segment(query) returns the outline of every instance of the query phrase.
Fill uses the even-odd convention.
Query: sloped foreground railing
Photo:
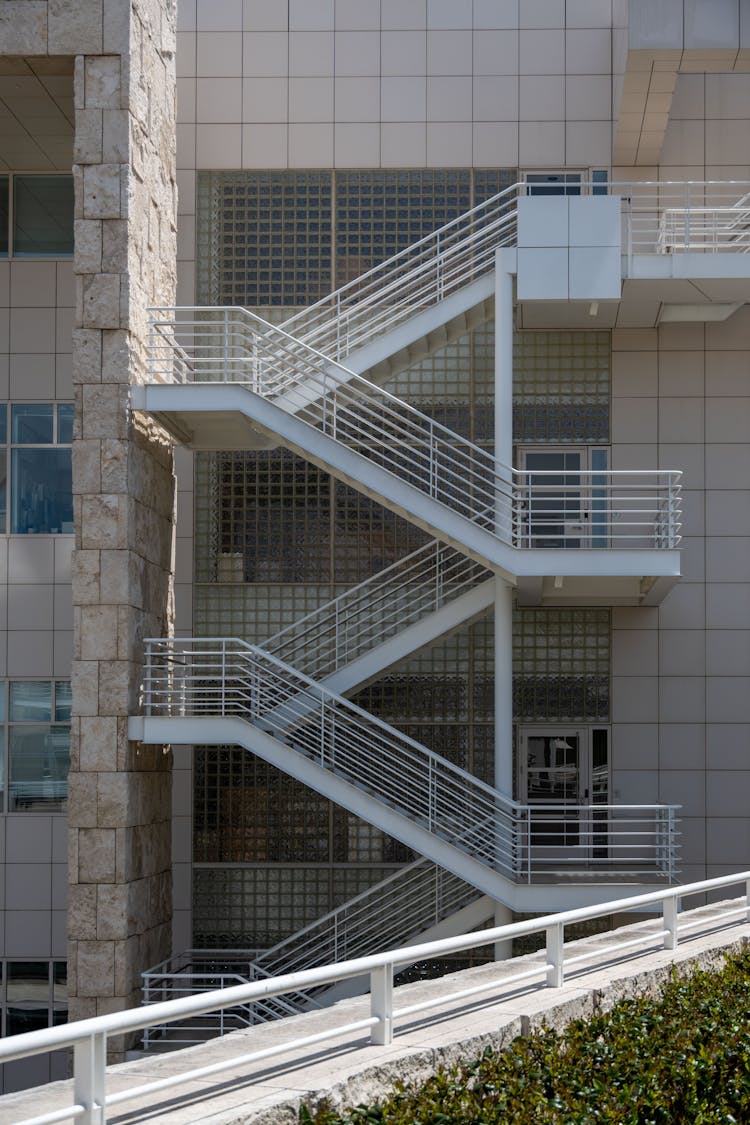
[[[189,950],[142,973],[145,1005],[233,984],[239,981],[216,982],[225,971],[240,973],[246,982],[299,971],[318,965],[363,956],[416,937],[478,899],[479,892],[457,876],[422,858],[387,877],[348,901],[264,951],[244,954],[218,950]],[[204,1041],[207,1035],[218,1035],[234,1028],[226,1021],[236,1018],[238,1026],[249,1026],[315,1007],[314,995],[299,992],[207,1014],[200,1026],[182,1020],[163,1024],[144,1030],[143,1049],[166,1042],[170,1047]]]
[[[532,882],[559,870],[599,868],[615,879],[619,870],[634,878],[675,878],[678,831],[675,805],[639,805],[519,804],[342,697],[334,694],[261,649],[236,638],[178,638],[145,640],[144,713],[149,716],[186,717],[238,717],[279,739],[286,747],[336,775],[512,882]]]
[[[516,995],[517,985],[562,988],[569,970],[585,971],[586,962],[598,964],[602,955],[601,937],[590,949],[569,952],[564,941],[565,926],[628,911],[640,911],[662,907],[657,929],[643,929],[635,936],[618,937],[615,930],[605,948],[607,960],[637,956],[654,949],[674,950],[689,932],[727,926],[731,921],[750,922],[750,871],[743,872],[502,926],[373,955],[206,994],[26,1033],[0,1041],[0,1064],[67,1047],[73,1047],[73,1104],[32,1118],[16,1120],[15,1125],[46,1125],[73,1120],[85,1125],[102,1125],[108,1108],[146,1098],[153,1113],[155,1095],[263,1061],[290,1051],[318,1050],[323,1042],[348,1036],[350,1040],[369,1030],[371,1044],[390,1046],[398,1024],[436,1010],[443,1025],[452,1009],[481,995]],[[166,1077],[107,1093],[107,1037],[133,1033],[167,1020],[186,1018],[303,989],[318,987],[365,974],[370,976],[370,1016],[343,1024],[337,1024],[294,1039],[295,1024],[271,1046],[239,1055],[227,1050],[227,1057],[208,1065],[177,1068]],[[393,972],[403,965],[532,934],[544,934],[545,947],[538,964],[525,963],[517,973],[498,972],[498,976],[449,992],[445,989],[418,1004],[399,1006],[399,994],[393,988]],[[703,910],[695,918],[685,917],[682,899],[734,886],[742,886],[742,898],[718,905],[709,919]],[[465,1021],[465,1008],[458,1007],[453,1016]]]

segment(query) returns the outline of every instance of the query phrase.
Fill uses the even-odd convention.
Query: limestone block
[[[106,777],[108,771],[114,773],[117,769],[117,748],[118,730],[116,717],[87,716],[80,719],[79,748],[79,770],[84,771],[95,771]],[[101,804],[102,796],[100,788],[97,792],[97,809]]]
[[[79,219],[74,222],[75,256],[76,271],[80,274],[90,273],[94,274],[100,272],[102,268],[102,222],[98,220],[83,220]]]
[[[109,384],[87,385],[82,388],[81,413],[81,438],[86,439],[108,439],[125,437],[127,433],[128,392],[126,388]],[[102,461],[102,473],[107,469]]]
[[[138,926],[139,919],[130,914],[131,884],[102,884],[97,887],[96,930],[96,937],[101,940],[112,940],[120,939],[132,932],[133,928]],[[120,991],[115,985],[115,991]]]
[[[133,815],[132,806],[138,802],[134,800],[134,776],[129,774],[118,772],[98,773],[98,822],[100,826],[114,828],[129,824]]]
[[[132,674],[135,670],[127,660],[104,660],[99,662],[99,703],[100,713],[106,715],[128,715],[137,704],[137,686],[141,677],[136,670],[135,689],[132,685]]]
[[[99,54],[102,50],[102,7],[101,0],[48,0],[48,33],[49,53],[69,55]]]
[[[128,544],[127,511],[128,505],[126,497],[110,494],[81,497],[81,547],[90,549],[97,548],[107,549],[126,548]]]
[[[123,3],[122,0],[103,0],[103,51],[124,54],[128,51],[129,43],[131,5]]]
[[[78,995],[82,997],[95,997],[112,996],[114,992],[114,943],[110,941],[86,941],[78,940],[77,947]]]
[[[129,446],[126,441],[113,438],[105,438],[101,444],[101,470],[102,488],[108,492],[126,492],[128,488],[128,459]],[[104,390],[110,390],[107,386]]]
[[[112,109],[120,109],[123,103],[123,95],[121,87],[121,62],[119,54],[88,56],[85,60],[85,98],[87,108]]]
[[[73,379],[75,384],[90,383],[99,383],[102,378],[102,334],[97,330],[75,327],[72,334],[73,364]]]
[[[97,780],[95,774],[86,774],[72,771],[69,775],[68,784],[68,826],[72,830],[87,828],[95,828],[97,824]],[[73,873],[78,871],[78,855],[74,863],[69,861],[69,869]]]
[[[103,145],[103,128],[102,111],[98,109],[78,108],[75,112],[75,128],[73,158],[75,163],[81,165],[96,165],[102,161]]]
[[[141,589],[143,570],[143,562],[133,553],[127,550],[115,551],[101,551],[101,601],[122,605],[132,605],[136,606],[141,604]]]
[[[97,936],[97,887],[92,884],[76,884],[69,885],[68,894],[68,915],[70,931],[83,940],[95,940]]]
[[[83,168],[83,214],[87,218],[117,219],[123,216],[121,183],[124,174],[121,164],[109,163]]]
[[[75,494],[87,494],[100,492],[102,487],[101,466],[101,443],[98,439],[79,440],[75,441],[72,448],[72,476],[73,490]]]
[[[140,990],[141,983],[140,972],[144,969],[158,963],[164,957],[158,957],[153,960],[148,960],[144,954],[144,945],[141,933],[136,933],[126,938],[115,942],[115,988],[118,996],[128,997],[135,991]]]
[[[106,605],[86,605],[80,607],[80,659],[86,661],[114,659],[117,651],[117,607]]]
[[[95,550],[91,551],[78,550],[73,552],[72,561],[72,582],[75,600],[78,605],[97,603],[100,599],[101,563],[101,553]],[[75,446],[74,448],[74,465],[75,463]]]
[[[108,220],[103,223],[102,242],[102,268],[108,272],[125,272],[128,268],[128,231],[127,224],[121,220]]]
[[[130,116],[127,110],[111,109],[103,110],[102,135],[102,159],[106,162],[124,162],[129,160],[130,138]]]
[[[98,667],[96,662],[82,662],[79,657],[73,661],[71,669],[71,677],[75,714],[79,716],[95,716],[98,712]]]
[[[121,277],[119,273],[111,274],[100,273],[82,277],[82,323],[85,328],[118,328],[121,323]]]
[[[115,883],[115,830],[111,828],[80,828],[79,833],[78,864],[78,883]]]
[[[3,55],[45,55],[47,51],[47,0],[8,0],[0,6],[0,41]]]
[[[102,381],[111,383],[118,382],[129,383],[129,378],[131,365],[132,345],[128,333],[124,330],[106,330],[102,333],[101,342],[101,375]]]

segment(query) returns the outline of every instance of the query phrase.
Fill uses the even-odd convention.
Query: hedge
[[[545,1028],[515,1040],[502,1052],[487,1051],[480,1059],[439,1073],[419,1087],[397,1086],[391,1096],[373,1105],[335,1111],[324,1101],[315,1110],[304,1106],[298,1119],[305,1125],[446,1125],[453,1122],[463,1125],[591,1125],[718,1125],[750,1121],[750,951],[728,958],[719,971],[698,970],[683,979],[674,972],[658,996],[621,1000],[605,1013],[586,1020],[574,1020],[561,1032]]]

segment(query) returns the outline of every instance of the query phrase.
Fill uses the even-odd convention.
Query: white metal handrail
[[[609,193],[622,197],[623,217],[623,251],[631,275],[633,254],[702,252],[711,253],[746,253],[750,247],[750,181],[643,181],[634,183],[611,183]]]
[[[257,647],[235,638],[156,638],[145,641],[146,666],[142,699],[146,716],[237,716],[280,739],[288,748],[332,772],[481,863],[511,880],[529,882],[551,868],[547,849],[537,847],[534,837],[542,816],[541,806],[517,803],[389,725]],[[602,866],[616,876],[618,869],[649,878],[674,876],[677,842],[676,806],[654,805],[632,806],[544,806],[543,814],[578,815],[580,834],[589,844],[575,853],[580,868],[590,867],[589,851],[601,852]]]
[[[194,382],[235,382],[276,403],[307,424],[362,456],[367,464],[375,464],[442,505],[494,533],[502,542],[519,547],[537,547],[539,536],[529,531],[528,512],[554,495],[587,497],[597,537],[593,544],[624,549],[673,549],[680,540],[680,472],[667,470],[565,472],[563,490],[554,483],[560,474],[516,471],[496,461],[492,453],[457,434],[391,394],[337,364],[244,309],[190,309],[185,320],[173,310],[161,310],[162,318],[153,321],[153,332],[162,344],[152,346],[152,358],[160,354],[161,374],[174,373],[173,341],[185,331],[193,342],[184,341],[179,352],[192,358],[190,368],[181,367],[178,376]],[[571,545],[572,535],[558,534],[562,545]]]
[[[84,1125],[100,1125],[108,1107],[146,1097],[278,1055],[369,1030],[373,1045],[391,1045],[397,1022],[436,1008],[444,1022],[451,1007],[474,996],[507,990],[520,983],[559,988],[564,984],[566,969],[581,968],[601,955],[601,948],[566,955],[565,927],[613,914],[662,907],[659,929],[641,931],[636,937],[616,938],[607,947],[607,957],[638,956],[655,946],[674,951],[681,937],[699,925],[702,931],[734,921],[750,922],[750,870],[738,873],[550,915],[372,955],[227,989],[20,1034],[0,1041],[0,1064],[72,1046],[74,1073],[72,1105],[19,1122],[15,1125],[51,1125],[55,1122],[77,1121]],[[130,1034],[165,1021],[191,1017],[288,992],[331,984],[365,974],[370,974],[370,1017],[332,1026],[301,1038],[282,1037],[272,1046],[202,1066],[191,1066],[163,1078],[107,1094],[106,1084],[106,1045],[109,1036]],[[504,972],[473,985],[437,995],[416,1005],[398,1006],[398,994],[393,991],[393,973],[399,966],[537,933],[545,934],[545,950],[540,963],[508,975]],[[734,886],[743,886],[741,899],[720,904],[712,918],[683,919],[682,899]],[[464,1019],[463,1010],[455,1018]]]
[[[385,945],[402,945],[476,900],[480,892],[460,878],[422,858],[393,873],[333,910],[264,951],[248,954],[206,950],[194,950],[162,963],[143,973],[145,1005],[207,989],[219,973],[195,968],[213,962],[244,966],[243,974],[246,981],[294,972],[322,964],[375,953]],[[241,1007],[248,1024],[315,1007],[312,995],[297,992],[262,1004],[249,1004]],[[144,1048],[167,1037],[170,1044],[201,1041],[206,1035],[190,1037],[179,1021],[144,1030]],[[219,1025],[215,1021],[207,1025],[210,1034],[219,1033]]]
[[[492,577],[492,572],[454,549],[435,541],[431,541],[306,615],[263,642],[261,648],[314,679],[325,678],[416,622]]]

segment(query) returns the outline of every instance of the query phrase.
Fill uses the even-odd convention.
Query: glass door
[[[609,527],[610,517],[607,483],[608,451],[604,448],[569,447],[564,449],[536,448],[520,449],[519,459],[522,514],[520,532],[520,546],[554,549],[567,548],[607,547],[609,541]]]
[[[519,733],[519,795],[522,803],[531,806],[529,841],[535,859],[553,860],[563,867],[573,859],[603,859],[607,856],[606,810],[596,811],[596,806],[606,806],[609,801],[609,766],[607,729],[592,730],[561,725],[521,729]]]

